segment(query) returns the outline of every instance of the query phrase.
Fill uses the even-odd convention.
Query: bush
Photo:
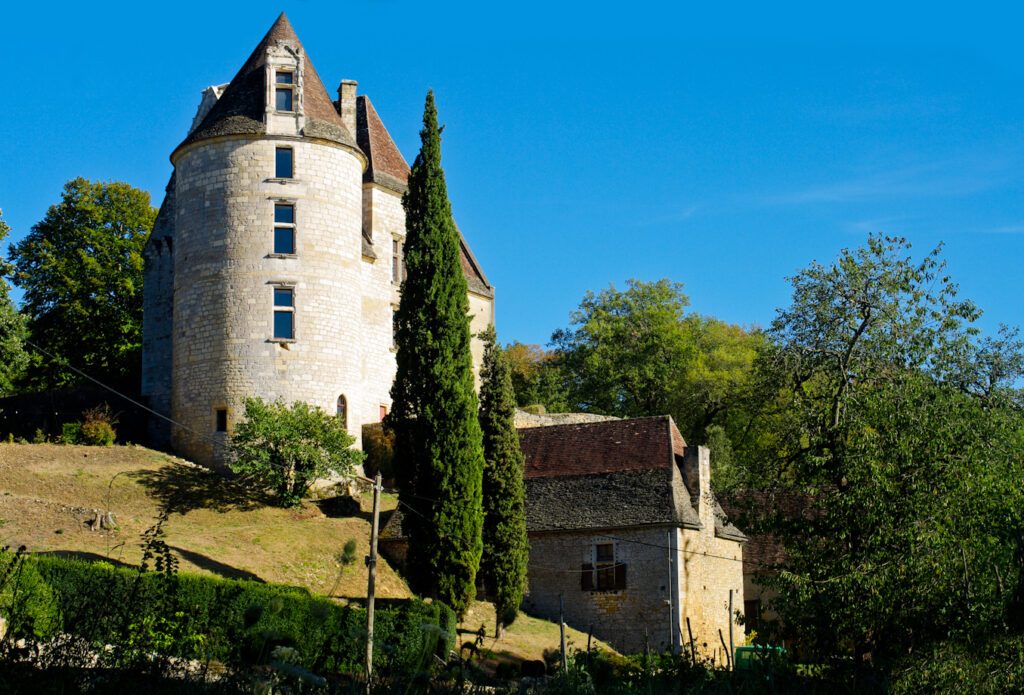
[[[394,431],[386,430],[380,422],[362,426],[363,449],[365,454],[364,469],[365,475],[372,478],[379,472],[387,486],[394,481],[396,472],[394,466]]]
[[[245,420],[236,427],[232,440],[235,457],[230,466],[233,472],[249,475],[257,484],[273,489],[283,507],[297,505],[314,481],[333,475],[349,475],[362,460],[363,453],[351,448],[354,438],[348,433],[344,422],[319,408],[299,401],[287,406],[281,401],[267,403],[258,398],[245,398]]]
[[[107,404],[86,410],[83,414],[83,421],[81,425],[81,434],[82,440],[86,445],[101,446],[111,446],[117,437],[114,427],[117,421]]]
[[[62,433],[59,441],[63,444],[71,445],[78,444],[83,442],[82,425],[78,422],[71,422],[62,424]]]
[[[25,564],[35,569],[52,592],[52,605],[60,617],[59,630],[85,639],[95,645],[118,643],[118,637],[144,629],[172,635],[184,635],[190,638],[158,641],[167,656],[204,660],[212,659],[236,666],[269,663],[273,649],[284,646],[296,650],[294,664],[319,673],[362,673],[365,656],[365,609],[353,606],[342,606],[300,588],[188,574],[141,573],[137,570],[50,556],[33,556]],[[454,641],[454,613],[440,603],[427,604],[417,600],[378,600],[375,618],[374,670],[402,677],[429,668],[434,654],[446,655]]]
[[[56,631],[58,620],[54,598],[50,588],[32,563],[26,561],[23,547],[14,553],[7,550],[0,551],[0,614],[7,622],[6,637],[15,640],[22,638],[50,638]]]

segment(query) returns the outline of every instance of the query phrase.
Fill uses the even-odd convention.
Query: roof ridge
[[[539,426],[517,428],[524,432],[546,430],[557,428],[598,426],[607,425],[611,423],[627,423],[646,420],[666,419],[673,422],[671,415],[666,415],[644,416],[621,418],[616,417],[613,419],[592,421],[587,422],[561,423]],[[548,415],[559,415],[563,413],[548,413]],[[592,413],[580,413],[583,414],[594,414]]]

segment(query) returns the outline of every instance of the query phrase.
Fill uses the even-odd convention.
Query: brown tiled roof
[[[670,431],[676,427],[669,416],[654,417],[532,428],[519,430],[520,441],[525,460],[525,478],[591,475],[643,469],[669,469],[675,465]]]
[[[264,116],[265,110],[265,77],[266,51],[269,46],[284,41],[299,49],[302,45],[286,16],[282,13],[232,80],[220,98],[200,124],[181,145],[216,136],[234,134],[260,134],[265,132]],[[303,134],[351,145],[356,143],[334,106],[307,53],[303,50],[304,70],[303,100],[306,122]]]
[[[363,176],[364,182],[373,182],[403,193],[407,188],[407,181],[410,170],[409,166],[394,142],[380,118],[368,96],[361,95],[357,97],[356,110],[356,137],[357,143],[369,160]]]

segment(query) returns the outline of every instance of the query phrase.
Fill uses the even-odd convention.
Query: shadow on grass
[[[212,509],[220,513],[234,510],[248,511],[271,505],[271,499],[269,495],[248,485],[244,480],[199,467],[173,464],[156,469],[132,472],[130,476],[146,489],[148,494],[161,502],[163,512],[184,514],[195,509]]]
[[[228,579],[250,580],[261,583],[266,583],[259,576],[251,572],[227,565],[202,554],[175,546],[167,546],[185,560],[196,566]]]

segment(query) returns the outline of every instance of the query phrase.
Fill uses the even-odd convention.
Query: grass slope
[[[182,570],[305,587],[316,593],[341,599],[365,597],[367,572],[362,559],[368,552],[371,501],[368,493],[361,501],[361,510],[349,516],[326,515],[316,503],[307,502],[295,510],[276,509],[228,479],[176,458],[138,446],[93,447],[40,444],[0,444],[0,545],[25,546],[33,553],[63,554],[136,566],[141,557],[140,536],[166,510],[165,539],[180,557]],[[491,604],[478,602],[469,611],[461,629],[471,634],[483,625],[487,635],[482,647],[496,660],[540,659],[545,650],[558,650],[559,626],[522,614],[500,640],[494,640],[494,612]],[[377,596],[399,598],[411,595],[403,579],[382,559],[378,565]],[[92,510],[113,511],[120,529],[114,531],[92,531],[86,523],[94,517]],[[357,541],[356,562],[344,569],[338,559],[348,538]],[[387,493],[382,500],[382,525],[398,502]],[[568,639],[579,648],[585,648],[587,636],[569,628]],[[461,641],[473,641],[473,635],[463,634]]]

